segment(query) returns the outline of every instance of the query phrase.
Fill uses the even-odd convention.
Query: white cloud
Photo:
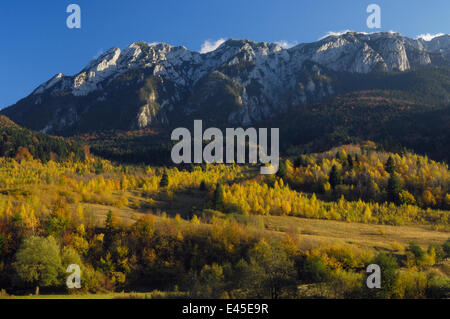
[[[279,45],[284,49],[288,49],[293,47],[297,45],[298,43],[298,41],[291,41],[291,42],[286,40],[282,40],[280,41],[274,42]]]
[[[425,41],[430,41],[437,37],[443,36],[445,34],[443,33],[439,33],[432,35],[434,34],[427,33],[425,34],[421,34],[417,36],[417,39],[423,39]]]
[[[207,40],[202,44],[201,48],[200,53],[204,54],[215,50],[222,44],[227,40],[223,38],[221,38],[216,41],[212,40]]]

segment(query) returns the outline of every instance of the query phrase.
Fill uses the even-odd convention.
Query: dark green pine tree
[[[297,169],[297,167],[307,167],[309,163],[308,161],[309,159],[307,155],[301,155],[294,161],[294,165]]]
[[[116,230],[118,223],[116,214],[114,214],[110,209],[107,214],[105,225],[105,228],[107,232],[113,232]]]
[[[287,167],[285,161],[281,161],[279,165],[279,168],[277,173],[275,174],[279,177],[285,179],[287,174]]]
[[[113,240],[118,226],[117,217],[110,209],[107,214],[106,220],[105,223],[105,234],[104,241],[105,247],[109,248]]]
[[[160,182],[160,187],[165,187],[169,186],[169,178],[167,172],[164,172],[164,173]]]
[[[395,164],[393,159],[390,155],[385,165],[385,170],[391,175],[393,175],[395,171]]]
[[[391,202],[398,204],[400,201],[400,197],[399,195],[402,190],[402,183],[400,178],[396,173],[392,174],[391,175],[388,181],[387,192],[388,197],[388,201]]]
[[[329,180],[330,184],[334,191],[335,187],[341,184],[341,177],[340,173],[337,168],[336,165],[333,165],[332,169],[329,176]]]
[[[224,203],[224,188],[222,184],[217,183],[216,188],[214,195],[214,203],[215,209],[219,210],[223,209]]]
[[[349,153],[347,157],[348,166],[350,170],[353,169],[354,165],[352,157]]]

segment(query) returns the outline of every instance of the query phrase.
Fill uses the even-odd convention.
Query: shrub
[[[427,282],[428,284],[427,277],[424,272],[418,272],[410,270],[405,271],[401,272],[397,280],[393,289],[394,293],[397,298],[416,299],[424,298],[426,296]]]
[[[326,265],[324,263],[320,257],[314,257],[306,260],[303,266],[301,275],[303,280],[309,283],[318,283],[328,281],[331,276],[331,272],[330,268]]]
[[[446,259],[447,258],[450,257],[450,239],[449,239],[443,244],[442,248],[445,254]]]
[[[397,281],[398,275],[398,271],[399,267],[396,258],[393,256],[385,253],[381,253],[375,257],[371,263],[380,266],[382,275],[381,278],[381,289],[370,289],[368,292],[369,297],[376,298],[388,299],[393,297],[393,289]]]

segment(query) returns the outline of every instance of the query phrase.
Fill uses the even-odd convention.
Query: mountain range
[[[443,35],[430,40],[412,39],[393,32],[367,33],[346,32],[342,34],[329,36],[316,42],[300,44],[285,50],[279,44],[230,39],[211,52],[202,54],[183,47],[176,47],[163,43],[133,43],[125,49],[114,47],[92,61],[75,76],[58,74],[34,90],[30,95],[0,112],[22,126],[46,133],[69,136],[111,130],[163,129],[189,125],[195,119],[203,119],[206,125],[221,127],[279,125],[284,131],[289,147],[300,144],[304,146],[322,140],[336,139],[369,138],[392,141],[415,149],[426,140],[439,144],[423,151],[433,153],[449,140],[447,119],[450,102],[450,35]],[[416,120],[428,119],[416,126]],[[448,158],[445,152],[437,157]]]

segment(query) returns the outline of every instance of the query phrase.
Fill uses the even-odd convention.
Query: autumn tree
[[[422,194],[422,201],[425,206],[432,206],[436,205],[436,201],[432,193],[428,190],[424,190]]]
[[[248,267],[248,275],[254,292],[258,298],[268,297],[273,299],[277,299],[282,297],[291,296],[295,293],[296,287],[296,272],[294,267],[294,263],[287,255],[285,251],[277,244],[270,245],[262,239],[250,252]]]
[[[33,158],[29,150],[25,147],[19,146],[17,150],[16,156],[16,160],[20,161],[20,162],[24,160],[28,160]]]
[[[399,194],[399,200],[401,204],[410,205],[415,205],[416,203],[416,201],[413,195],[411,194],[406,190],[402,190]]]
[[[225,279],[222,266],[215,264],[210,265],[205,265],[200,272],[199,275],[196,275],[192,278],[193,284],[190,288],[190,293],[192,297],[197,298],[211,298],[216,299],[223,298],[225,293]]]
[[[78,253],[75,249],[69,246],[67,246],[62,249],[61,258],[61,262],[64,270],[65,269],[70,265],[75,264],[81,267],[82,263],[81,258]]]
[[[341,162],[343,162],[347,159],[347,155],[345,151],[343,150],[339,150],[336,154],[336,158]]]
[[[26,238],[22,246],[16,254],[15,259],[14,267],[19,278],[25,283],[32,285],[36,287],[36,294],[39,294],[39,286],[44,287],[55,286],[59,284],[59,275],[61,274],[62,268],[59,245],[53,237],[46,237],[48,238],[32,236],[33,237]]]
[[[142,247],[149,242],[153,235],[155,231],[154,219],[154,215],[147,214],[142,217],[133,225],[132,230],[132,239],[137,241],[136,242],[136,246]]]

